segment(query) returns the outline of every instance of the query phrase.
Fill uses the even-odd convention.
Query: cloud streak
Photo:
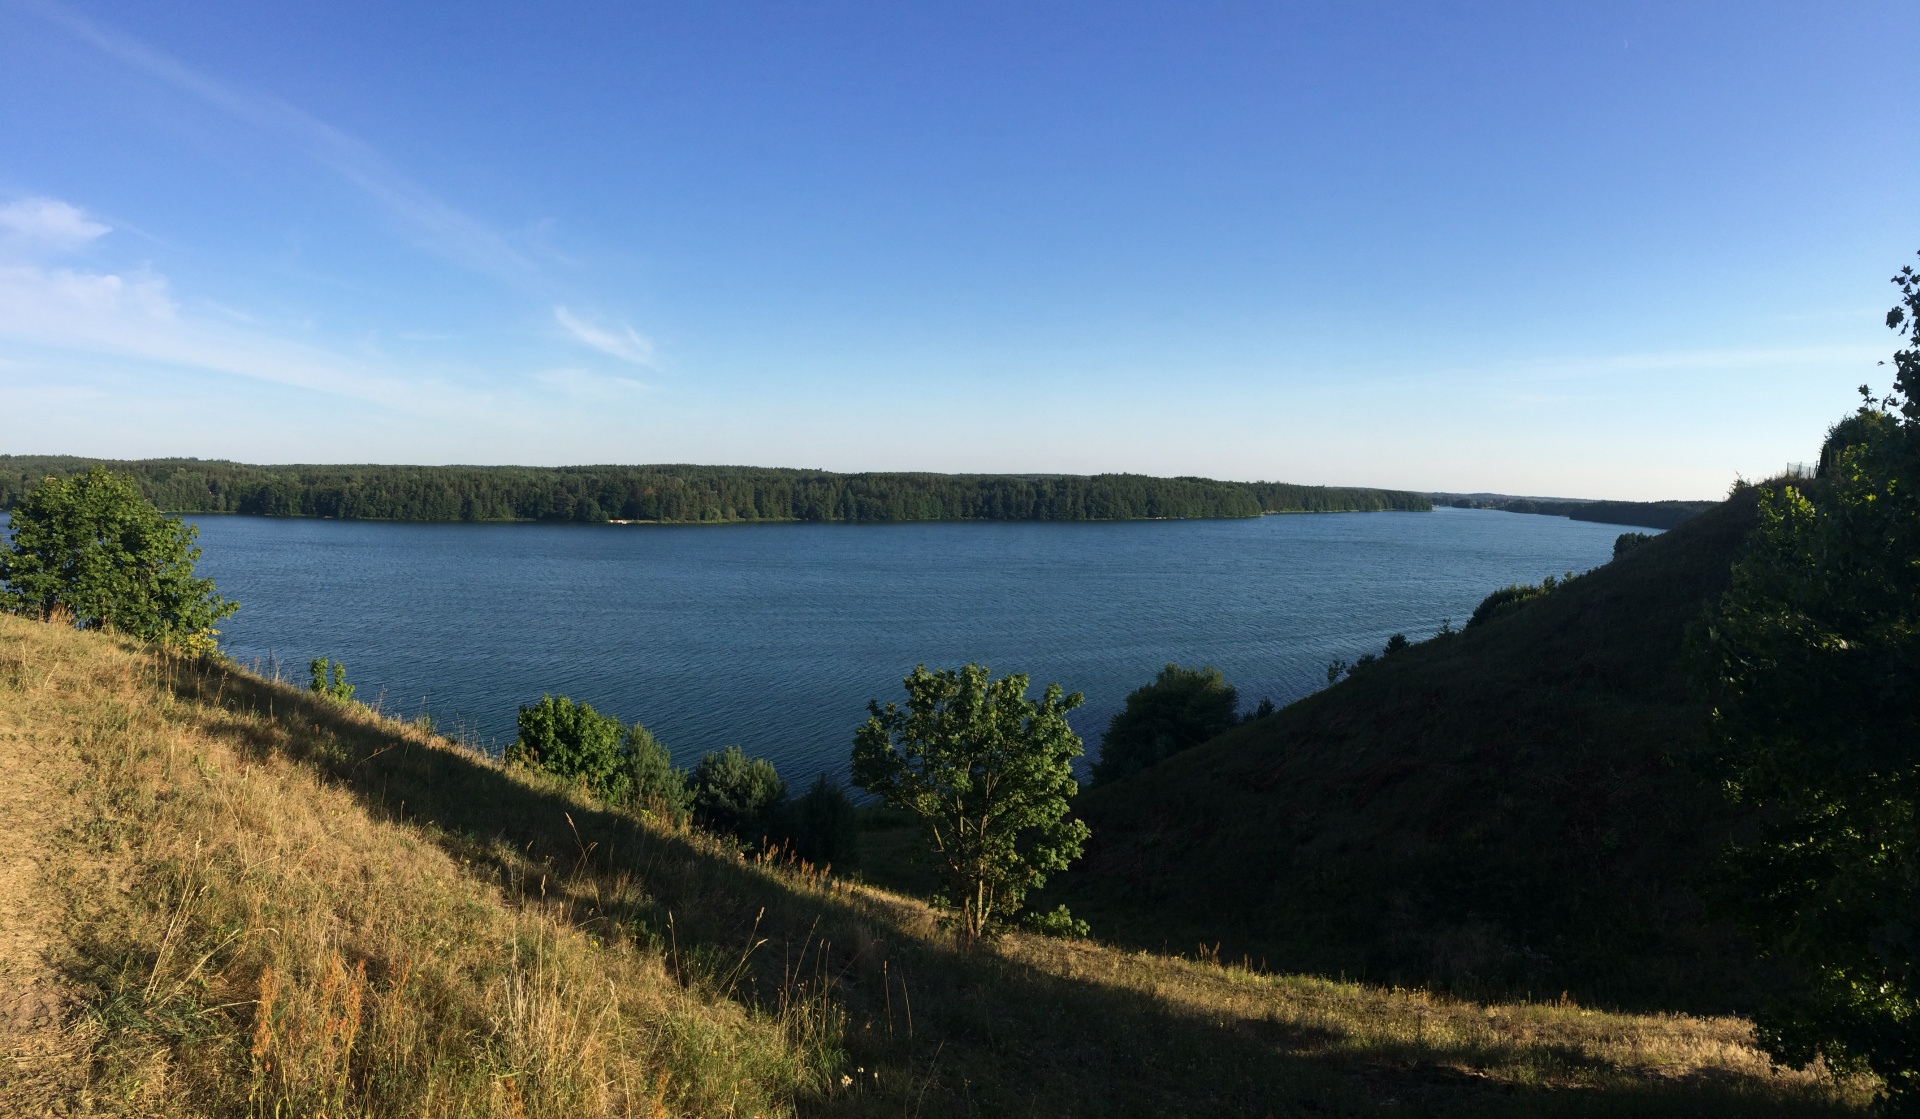
[[[638,366],[649,367],[653,366],[655,350],[651,340],[623,323],[614,329],[607,329],[582,319],[571,312],[564,306],[554,306],[553,313],[556,321],[581,343],[608,355]]]
[[[0,230],[4,230],[9,239],[59,250],[76,249],[109,232],[111,227],[89,218],[78,208],[60,200],[44,197],[28,197],[0,207]]]
[[[413,232],[425,246],[456,263],[525,291],[543,288],[538,268],[501,234],[449,204],[401,174],[375,149],[357,138],[277,98],[246,93],[197,72],[169,56],[123,34],[99,26],[60,5],[44,1],[27,5],[43,18],[124,65],[184,93],[234,119],[292,140],[303,152],[375,200]]]

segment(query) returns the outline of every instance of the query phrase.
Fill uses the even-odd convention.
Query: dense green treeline
[[[1409,492],[1114,474],[1090,476],[953,475],[913,473],[840,474],[790,469],[680,465],[559,467],[267,466],[189,459],[106,461],[113,470],[135,477],[147,497],[165,511],[412,521],[598,521],[727,522],[773,521],[1086,520],[1249,517],[1268,512],[1430,510],[1427,497]],[[0,508],[10,509],[45,477],[75,474],[101,461],[65,456],[0,456]]]
[[[1274,482],[1243,483],[1253,494],[1263,512],[1431,511],[1434,503],[1424,494],[1393,490],[1345,487],[1323,487]]]
[[[1599,523],[1670,529],[1718,503],[1709,501],[1569,501],[1488,495],[1432,494],[1432,498],[1440,504],[1460,508],[1489,508],[1512,512],[1567,517],[1571,519]]]

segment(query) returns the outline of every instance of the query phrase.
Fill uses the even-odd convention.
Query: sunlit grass
[[[1840,1114],[1858,1109],[1867,1086],[1770,1068],[1741,1020],[1609,1014],[1569,1005],[1484,1004],[1021,935],[963,951],[921,902],[811,868],[746,857],[727,840],[599,808],[576,790],[495,763],[426,731],[208,661],[176,661],[98,636],[0,617],[0,734],[9,763],[56,776],[71,824],[49,842],[46,880],[26,902],[58,913],[55,961],[72,1003],[58,1040],[0,1080],[0,1112],[30,1114],[62,1106],[135,1114],[518,1115],[1407,1114]]]

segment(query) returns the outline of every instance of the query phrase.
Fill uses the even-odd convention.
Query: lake
[[[344,660],[359,697],[405,718],[422,713],[494,751],[513,738],[517,707],[551,691],[654,729],[684,766],[729,743],[770,758],[793,786],[823,771],[844,775],[853,733],[870,698],[900,699],[900,678],[919,662],[936,668],[974,661],[1086,694],[1072,721],[1093,754],[1109,717],[1166,662],[1216,665],[1239,689],[1244,708],[1267,696],[1282,705],[1324,686],[1327,661],[1378,650],[1395,631],[1422,640],[1450,619],[1456,627],[1496,587],[1603,564],[1623,527],[1496,511],[1440,509],[1433,512],[1287,515],[1241,520],[1074,523],[1031,522],[687,526],[406,524],[199,515],[202,571],[243,608],[224,625],[223,644],[233,658],[304,682],[309,658]]]

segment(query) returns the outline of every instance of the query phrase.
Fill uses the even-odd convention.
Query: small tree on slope
[[[1887,319],[1913,343],[1897,355],[1895,391],[1879,406],[1871,398],[1830,436],[1817,484],[1760,493],[1760,521],[1724,599],[1708,619],[1702,642],[1714,689],[1714,719],[1728,758],[1728,788],[1763,820],[1758,836],[1732,851],[1729,903],[1764,948],[1806,977],[1794,996],[1767,1005],[1756,1019],[1770,1052],[1797,1065],[1823,1055],[1836,1068],[1868,1066],[1884,1080],[1894,1112],[1920,1114],[1920,703],[1920,433],[1920,275],[1908,267],[1896,279],[1904,298]]]
[[[158,511],[129,479],[98,466],[70,478],[48,478],[13,510],[10,547],[0,553],[0,603],[7,611],[49,617],[64,609],[81,629],[105,627],[142,639],[207,651],[214,647],[218,623],[238,607],[219,597],[212,580],[193,576],[200,554],[196,529]]]
[[[971,665],[932,673],[920,665],[905,679],[906,705],[869,703],[870,718],[856,733],[851,767],[856,785],[920,816],[947,889],[958,908],[962,937],[971,941],[1011,920],[1028,893],[1079,855],[1090,832],[1083,821],[1067,819],[1068,800],[1078,789],[1070,765],[1083,751],[1065,716],[1083,699],[1051,683],[1037,702],[1026,697],[1029,677],[1018,673],[994,681],[985,666]]]

